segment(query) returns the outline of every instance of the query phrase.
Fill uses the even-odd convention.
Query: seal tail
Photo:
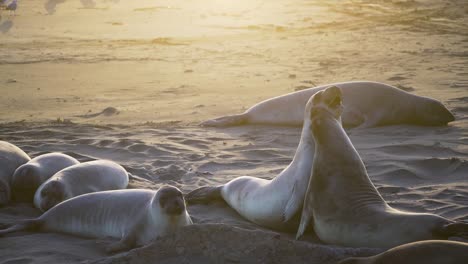
[[[222,197],[221,192],[223,186],[219,186],[215,187],[206,186],[192,191],[185,196],[185,200],[190,204],[203,203],[208,203],[218,201],[224,201]]]
[[[248,122],[248,118],[246,112],[241,114],[224,116],[209,120],[205,121],[200,124],[201,126],[210,127],[218,127],[237,126],[242,125],[247,123]]]
[[[0,237],[1,237],[7,234],[20,231],[26,231],[35,230],[40,228],[42,224],[42,221],[38,219],[32,219],[28,220],[24,220],[20,222],[22,223],[16,224],[8,228],[1,230],[0,231]]]

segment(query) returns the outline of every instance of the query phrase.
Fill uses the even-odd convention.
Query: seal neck
[[[312,159],[315,148],[314,138],[313,137],[311,127],[311,123],[310,119],[306,118],[304,121],[300,140],[296,151],[293,160],[291,164],[293,163],[300,162],[302,158],[308,159]]]
[[[312,122],[312,132],[313,136],[316,146],[316,153],[319,152],[322,154],[329,153],[329,155],[333,155],[334,158],[338,157],[342,157],[342,159],[349,159],[355,161],[353,162],[362,163],[358,154],[352,143],[344,130],[340,121],[334,118],[330,115],[324,115],[315,118]]]

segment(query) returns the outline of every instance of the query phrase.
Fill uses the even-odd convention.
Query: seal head
[[[50,182],[46,185],[40,191],[40,198],[41,196],[40,204],[38,205],[40,210],[45,211],[46,211],[53,207],[59,203],[67,199],[66,190],[66,188],[64,184],[57,180],[55,180]]]
[[[186,206],[184,198],[182,192],[178,189],[174,187],[170,186],[165,186],[160,189],[157,194],[155,198],[159,203],[160,208],[161,207],[162,211],[169,215],[175,216],[179,215],[186,211]]]
[[[423,126],[443,126],[455,120],[454,115],[439,101],[431,98],[425,97],[416,97],[411,100],[418,100],[422,102],[417,104],[413,103],[415,107],[413,111],[409,111],[406,115],[406,123],[408,123]]]

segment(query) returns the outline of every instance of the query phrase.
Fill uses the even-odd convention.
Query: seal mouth
[[[167,205],[166,203],[165,209],[164,207],[166,213],[170,215],[180,215],[185,210],[185,206],[183,202],[179,201],[179,199],[176,200],[171,202],[170,201]]]

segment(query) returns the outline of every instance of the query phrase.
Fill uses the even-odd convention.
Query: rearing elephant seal
[[[14,145],[4,141],[0,141],[0,206],[6,205],[10,201],[11,195],[11,179],[16,169],[30,160],[30,157],[23,151],[19,148]]]
[[[82,163],[63,169],[54,175],[40,186],[36,192],[34,198],[34,205],[42,211],[46,211],[57,204],[63,201],[82,194],[101,191],[123,189],[127,187],[129,179],[126,170],[121,166],[114,162],[105,160],[96,160]]]
[[[403,212],[390,207],[378,192],[370,180],[365,167],[361,159],[341,125],[340,118],[342,110],[342,95],[340,89],[336,87],[331,87],[314,95],[312,99],[312,109],[310,113],[313,135],[316,145],[316,150],[310,179],[303,207],[300,225],[297,234],[297,238],[302,235],[309,222],[312,222],[316,234],[323,241],[330,244],[353,247],[376,247],[387,248],[419,240],[446,239],[451,236],[458,235],[468,231],[468,224],[458,223],[433,214]]]
[[[189,203],[204,202],[217,199],[223,199],[234,209],[241,215],[247,219],[259,225],[279,230],[297,230],[298,221],[295,218],[301,209],[310,175],[315,149],[315,145],[312,136],[310,114],[312,104],[310,100],[303,111],[305,111],[301,138],[294,157],[291,163],[277,176],[273,179],[269,180],[245,176],[234,179],[224,185],[216,187],[204,187],[194,190],[185,197]]]
[[[431,241],[423,241],[406,244],[390,249],[387,251],[372,257],[356,257],[348,258],[338,263],[340,264],[413,264],[417,263],[432,264],[466,264],[468,261],[468,244],[459,242],[433,240]]]
[[[44,182],[54,175],[54,174],[63,169],[80,163],[79,161],[72,157],[61,153],[48,153],[36,157],[17,168],[12,178],[12,190],[13,200],[21,202],[32,202],[35,193],[38,187]]]
[[[427,126],[436,126],[445,125],[454,120],[453,114],[440,102],[434,99],[415,95],[386,84],[366,81],[355,81],[330,84],[307,89],[268,99],[253,106],[241,114],[225,116],[203,122],[201,125],[218,127],[225,126],[233,126],[247,124],[281,125],[300,126],[304,119],[304,108],[309,98],[316,93],[328,87],[333,86],[339,87],[342,91],[344,100],[344,111],[342,117],[344,127],[368,127],[403,124],[409,124]]]
[[[158,191],[133,189],[127,190],[119,190],[91,193],[79,196],[63,202],[52,208],[36,219],[26,220],[9,228],[0,231],[0,236],[13,232],[25,230],[32,231],[59,232],[94,238],[114,237],[121,241],[111,244],[106,250],[111,252],[123,250],[147,244],[157,237],[166,235],[181,227],[192,223],[186,208],[182,193],[174,186],[161,187]]]

